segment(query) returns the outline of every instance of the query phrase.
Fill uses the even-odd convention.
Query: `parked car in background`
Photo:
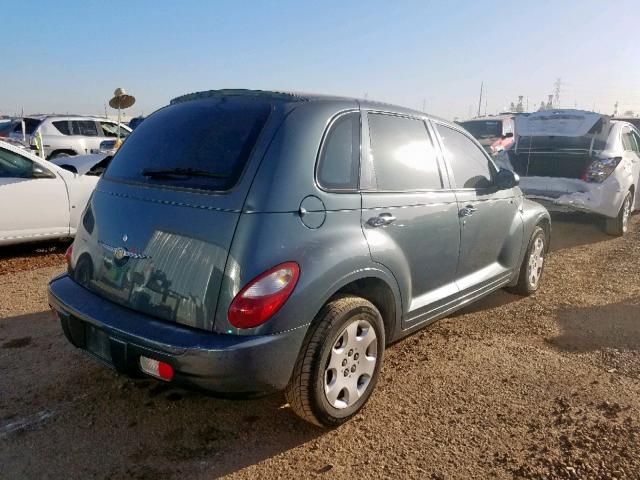
[[[130,120],[128,124],[128,125],[132,130],[136,128],[138,126],[144,121],[145,117],[141,116],[137,117],[135,117]]]
[[[476,138],[487,152],[493,155],[511,146],[514,140],[514,115],[507,114],[505,115],[487,116],[457,123],[467,130],[474,138]]]
[[[187,95],[149,116],[120,148],[96,188],[69,253],[69,272],[50,281],[49,298],[69,341],[128,375],[144,374],[176,384],[195,385],[221,392],[256,394],[284,389],[294,413],[317,425],[336,426],[354,416],[368,400],[376,384],[387,345],[497,289],[508,286],[527,296],[539,288],[550,236],[550,216],[542,206],[524,199],[512,171],[499,171],[481,145],[457,125],[412,110],[355,99],[267,92],[226,90]]]
[[[512,169],[521,176],[520,186],[527,197],[543,203],[553,210],[576,210],[601,215],[606,219],[605,230],[612,235],[620,236],[627,233],[630,213],[640,207],[640,197],[637,193],[640,174],[640,134],[634,126],[627,122],[612,120],[608,117],[597,113],[577,110],[547,110],[516,118],[517,140],[513,148],[503,153],[497,160],[499,165]]]
[[[613,120],[627,122],[631,124],[637,129],[640,131],[640,117],[614,117]]]
[[[19,122],[15,120],[0,120],[0,138],[4,139],[4,138],[8,137],[11,132]]]
[[[3,141],[0,141],[0,226],[0,245],[12,244],[38,240],[73,237],[76,231],[78,220],[99,178],[99,173],[89,168],[81,174],[73,173],[38,157],[32,153]]]
[[[25,142],[35,148],[36,144],[35,137],[38,132],[41,136],[44,155],[47,159],[91,153],[92,149],[98,149],[102,141],[117,138],[118,123],[104,118],[84,116],[66,116],[44,115],[24,118],[25,128],[24,136]],[[10,134],[10,138],[17,140],[23,140],[22,124],[19,122]],[[132,130],[124,124],[120,124],[120,132],[121,138],[126,138]]]

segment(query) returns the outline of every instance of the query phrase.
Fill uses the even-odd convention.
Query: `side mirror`
[[[512,132],[508,132],[503,135],[503,138],[513,138],[514,134]]]
[[[36,164],[34,164],[32,170],[32,178],[55,178],[55,175],[51,173],[51,172],[40,166]]]
[[[497,174],[495,183],[500,190],[504,190],[512,188],[518,185],[520,180],[518,175],[514,172],[510,170],[506,169],[500,169]]]

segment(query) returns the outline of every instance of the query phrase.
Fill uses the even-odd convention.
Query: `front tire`
[[[340,296],[329,301],[322,309],[310,327],[300,352],[290,381],[285,391],[286,398],[295,414],[306,421],[322,427],[335,427],[349,420],[365,405],[375,387],[383,361],[385,342],[384,324],[380,313],[372,303],[360,297],[350,296]]]
[[[539,289],[541,281],[548,248],[548,240],[544,229],[540,226],[536,226],[530,240],[525,256],[521,265],[517,284],[509,290],[517,294],[525,296],[531,295]]]
[[[631,191],[628,191],[624,199],[617,217],[613,218],[607,218],[605,221],[605,232],[609,235],[620,237],[627,233],[632,208],[633,196]]]

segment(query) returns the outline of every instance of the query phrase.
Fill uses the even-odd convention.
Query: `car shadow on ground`
[[[628,301],[600,306],[592,306],[563,310],[558,313],[556,319],[561,331],[560,335],[550,339],[549,343],[562,350],[573,352],[585,352],[606,349],[611,349],[640,352],[640,297]]]
[[[69,471],[71,477],[84,476],[94,478],[154,478],[204,473],[212,478],[240,470],[308,442],[321,435],[323,431],[294,417],[282,393],[256,399],[233,400],[216,397],[200,391],[182,389],[151,379],[129,379],[113,372],[70,345],[63,336],[58,323],[49,311],[0,319],[0,413],[0,473],[39,477],[44,467],[52,478],[63,478]],[[39,459],[28,465],[24,463],[25,458]]]
[[[39,257],[52,254],[61,253],[63,254],[71,242],[70,240],[58,240],[54,241],[46,241],[31,243],[25,243],[13,245],[0,246],[0,260],[3,259],[18,257]]]
[[[604,219],[594,215],[590,215],[582,213],[551,213],[552,226],[551,243],[551,251],[557,251],[584,245],[613,240],[615,237],[608,235],[604,232]]]

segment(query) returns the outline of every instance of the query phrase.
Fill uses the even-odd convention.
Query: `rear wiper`
[[[144,169],[139,173],[144,176],[152,178],[171,177],[206,177],[223,179],[228,177],[227,175],[215,172],[190,168],[173,168],[169,169]]]

